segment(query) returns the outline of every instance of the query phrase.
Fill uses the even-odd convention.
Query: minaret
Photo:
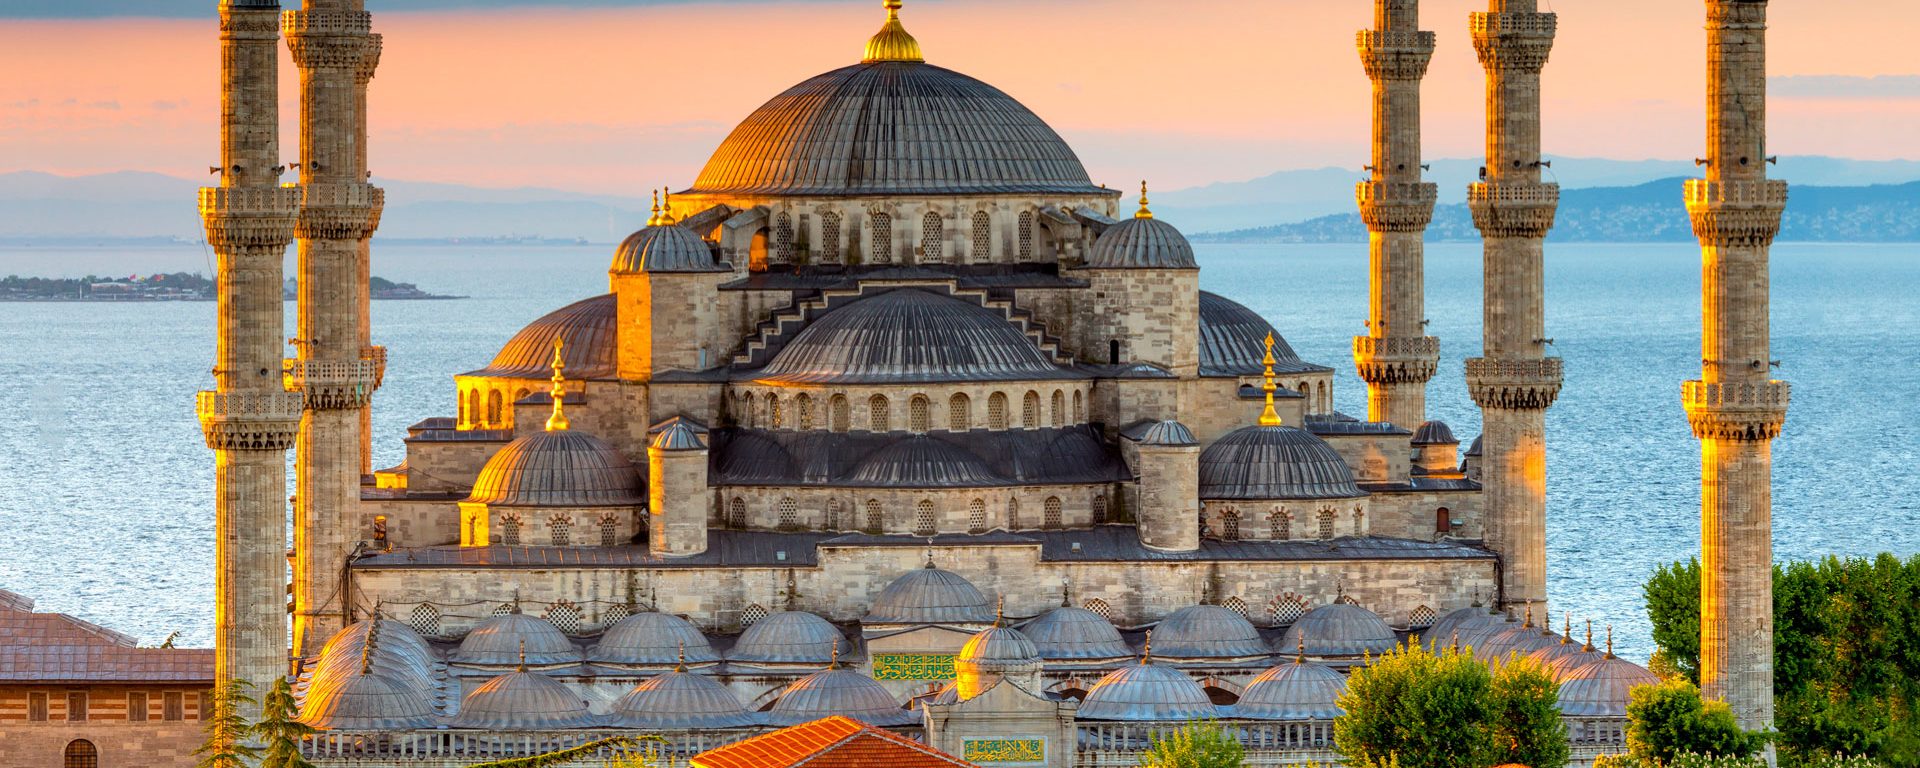
[[[222,149],[219,186],[200,189],[199,204],[210,247],[217,253],[218,333],[214,391],[198,393],[197,410],[206,441],[216,458],[216,682],[247,681],[258,694],[287,672],[285,454],[298,436],[301,397],[286,391],[281,374],[284,349],[282,263],[293,234],[302,190],[281,184],[278,133],[278,76],[279,8],[277,0],[226,0],[220,7],[222,59]]]
[[[1484,241],[1484,357],[1466,360],[1466,378],[1471,396],[1483,410],[1483,477],[1487,544],[1501,556],[1500,608],[1532,602],[1546,608],[1545,508],[1546,504],[1545,410],[1556,400],[1562,381],[1561,359],[1546,356],[1543,298],[1544,239],[1554,222],[1560,190],[1557,184],[1541,182],[1540,76],[1549,56],[1558,23],[1555,14],[1537,12],[1536,0],[1490,0],[1490,12],[1472,14],[1471,29],[1478,55],[1487,73],[1487,161],[1483,181],[1470,186],[1469,204]]]
[[[1686,183],[1686,201],[1703,253],[1702,379],[1684,383],[1682,400],[1695,435],[1702,443],[1702,599],[1700,671],[1703,695],[1727,702],[1743,727],[1757,730],[1773,724],[1773,619],[1771,525],[1771,443],[1783,426],[1790,396],[1788,383],[1772,379],[1769,340],[1769,248],[1779,228],[1787,197],[1787,183],[1766,179],[1766,0],[1708,0],[1708,148],[1706,179]]]
[[[1373,151],[1370,180],[1358,184],[1357,201],[1370,233],[1370,300],[1368,334],[1354,338],[1354,359],[1359,376],[1368,383],[1368,421],[1394,423],[1410,430],[1425,422],[1425,387],[1437,369],[1439,339],[1425,335],[1423,239],[1434,210],[1438,187],[1422,180],[1420,87],[1435,47],[1434,33],[1418,31],[1418,0],[1375,0],[1376,28],[1358,33],[1358,48],[1366,70],[1373,83]]]
[[[301,71],[301,172],[305,193],[299,219],[298,358],[289,365],[288,382],[306,398],[296,469],[294,600],[293,650],[302,656],[317,652],[322,641],[345,622],[350,603],[342,593],[344,564],[355,540],[362,458],[361,414],[378,382],[381,365],[363,337],[366,282],[365,248],[383,203],[382,191],[366,183],[362,82],[371,79],[370,58],[379,50],[361,0],[307,0],[304,10],[286,12],[282,21],[295,62]]]

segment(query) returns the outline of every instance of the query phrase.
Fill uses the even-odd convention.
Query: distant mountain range
[[[520,241],[542,238],[564,241],[616,242],[645,222],[651,202],[645,198],[534,188],[493,189],[376,178],[389,194],[379,236],[382,241]],[[204,234],[192,201],[202,181],[144,172],[124,172],[76,177],[19,171],[0,175],[0,243],[198,242]],[[1266,241],[1327,242],[1365,238],[1353,202],[1353,186],[1366,175],[1359,169],[1320,168],[1277,172],[1254,180],[1152,192],[1155,213],[1201,241]],[[1860,161],[1822,157],[1785,157],[1774,174],[1795,184],[1785,238],[1883,241],[1920,239],[1920,212],[1915,212],[1920,161]],[[1678,178],[1695,175],[1691,162],[1633,161],[1553,157],[1551,176],[1566,188],[1556,237],[1571,239],[1687,239],[1686,220],[1679,206]],[[1439,184],[1441,205],[1431,234],[1438,239],[1475,237],[1463,207],[1466,185],[1478,177],[1478,160],[1435,160],[1427,177]]]

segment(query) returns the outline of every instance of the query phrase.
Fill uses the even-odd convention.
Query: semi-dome
[[[623,619],[607,630],[589,654],[589,660],[599,663],[638,665],[668,665],[682,661],[693,664],[718,662],[721,658],[712,648],[707,638],[687,620],[675,615],[650,611],[633,614]]]
[[[1560,678],[1559,705],[1563,714],[1572,717],[1624,717],[1632,689],[1646,685],[1658,685],[1661,681],[1658,676],[1637,665],[1608,653],[1603,657],[1572,670]]]
[[[1200,374],[1204,376],[1222,377],[1257,376],[1264,372],[1265,342],[1270,333],[1274,339],[1275,372],[1279,374],[1308,373],[1329,373],[1332,369],[1303,361],[1272,325],[1251,309],[1217,294],[1201,291],[1199,297]]]
[[[1173,612],[1159,622],[1154,629],[1154,652],[1165,658],[1186,660],[1243,658],[1267,655],[1271,653],[1255,627],[1243,616],[1222,606],[1202,604],[1184,607]]]
[[[308,684],[298,719],[314,728],[339,731],[386,731],[428,728],[435,726],[432,708],[422,691],[365,667],[351,674]]]
[[[575,380],[607,379],[615,376],[617,368],[616,332],[617,300],[612,293],[576,302],[535,320],[513,336],[487,367],[464,375],[470,376],[545,379],[552,375],[551,367],[556,340],[564,341],[567,378]]]
[[[992,622],[995,616],[993,604],[977,587],[960,575],[935,567],[930,566],[907,572],[886,586],[874,599],[864,622],[871,624],[976,624]]]
[[[1395,649],[1398,641],[1392,629],[1379,615],[1358,605],[1337,601],[1309,611],[1293,623],[1281,640],[1281,652],[1300,648],[1303,641],[1306,654],[1318,657],[1355,657],[1367,654],[1379,655]]]
[[[758,715],[747,710],[736,696],[724,686],[705,675],[682,669],[643,681],[615,702],[612,709],[612,725],[617,727],[669,730],[727,728],[757,725],[762,720]]]
[[[1299,428],[1283,426],[1257,426],[1243,428],[1227,434],[1202,452],[1199,462],[1200,499],[1235,500],[1328,499],[1364,497],[1368,495],[1355,484],[1351,469],[1336,451],[1321,438]]]
[[[1088,692],[1076,713],[1077,718],[1094,720],[1181,721],[1216,718],[1219,713],[1204,688],[1192,678],[1175,668],[1144,661],[1112,671],[1102,677]]]
[[[986,672],[1010,672],[1036,668],[1043,661],[1038,647],[1025,633],[1010,627],[996,626],[977,633],[966,642],[955,658],[955,664],[969,665],[976,670]]]
[[[482,622],[467,635],[453,653],[450,660],[455,663],[482,666],[513,666],[521,663],[542,666],[580,663],[582,659],[580,652],[560,630],[547,620],[516,611],[491,617]]]
[[[1459,441],[1455,436],[1450,427],[1444,421],[1430,420],[1421,424],[1415,431],[1411,441],[1411,445],[1458,445]]]
[[[793,611],[782,611],[771,614],[749,626],[727,656],[730,661],[743,663],[826,664],[833,661],[837,652],[848,651],[848,643],[838,629],[815,614]]]
[[[1338,700],[1346,688],[1346,678],[1330,667],[1300,659],[1265,670],[1249,682],[1234,708],[1234,714],[1240,717],[1263,720],[1332,720],[1342,713]]]
[[[515,439],[495,453],[482,468],[467,501],[510,506],[587,507],[600,506],[636,506],[644,503],[639,474],[623,454],[601,439],[584,432],[564,429],[538,432]]]
[[[450,724],[454,727],[493,730],[547,730],[594,727],[601,725],[601,719],[590,712],[587,703],[565,685],[547,676],[522,670],[493,678],[468,694],[462,701],[459,712]]]
[[[710,247],[696,232],[671,223],[655,223],[628,236],[617,248],[609,270],[613,274],[725,272],[730,270],[714,261]]]
[[[890,488],[933,488],[978,487],[1003,484],[984,459],[963,447],[927,435],[917,435],[897,440],[871,454],[861,461],[844,485]]]
[[[836,667],[809,675],[789,685],[768,712],[768,720],[775,725],[795,725],[835,715],[845,716],[876,726],[892,726],[919,723],[920,717],[918,713],[903,709],[886,688],[876,681],[858,673]]]
[[[1083,266],[1092,269],[1197,269],[1198,265],[1191,244],[1174,226],[1151,216],[1145,209],[1143,194],[1141,214],[1108,227],[1094,243]]]
[[[1134,655],[1134,651],[1124,640],[1115,626],[1106,618],[1086,609],[1070,606],[1063,606],[1054,609],[1024,625],[1021,630],[1034,643],[1043,659],[1056,662],[1088,662],[1127,658]]]
[[[1073,375],[1060,368],[1028,335],[999,312],[953,296],[920,289],[900,288],[859,299],[826,312],[798,333],[755,376],[755,380],[779,383],[839,384],[868,384],[972,382],[1069,378]]]

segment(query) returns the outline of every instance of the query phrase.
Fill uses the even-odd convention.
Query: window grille
[[[738,529],[744,529],[747,525],[746,505],[743,499],[735,496],[731,503],[729,513],[729,526]]]
[[[1052,394],[1050,402],[1050,426],[1057,428],[1063,426],[1065,421],[1065,399],[1064,392],[1056,389]]]
[[[1424,605],[1415,608],[1410,615],[1409,624],[1410,628],[1421,629],[1430,628],[1437,620],[1436,611]]]
[[[892,227],[890,215],[885,213],[874,213],[871,218],[870,258],[874,263],[885,264],[892,263]]]
[[[632,613],[631,609],[625,604],[615,604],[606,611],[602,617],[602,623],[603,627],[610,627],[629,617]]]
[[[793,403],[794,417],[798,430],[809,431],[814,428],[813,402],[810,396],[804,393],[796,396]]]
[[[501,540],[504,545],[515,546],[521,544],[521,533],[522,521],[518,515],[510,514],[501,518]]]
[[[614,547],[620,545],[620,529],[618,517],[611,514],[601,516],[599,523],[601,546],[606,547]]]
[[[1022,528],[1020,512],[1020,505],[1017,498],[1010,498],[1008,502],[1008,526],[1009,530],[1018,530]]]
[[[783,425],[783,417],[780,400],[776,394],[768,393],[765,397],[765,405],[768,429],[781,429]]]
[[[185,721],[185,697],[184,692],[163,692],[162,708],[164,721]]]
[[[775,255],[774,259],[775,263],[793,263],[795,231],[791,216],[785,211],[776,216],[774,232]]]
[[[1083,608],[1111,622],[1113,618],[1113,612],[1110,605],[1102,599],[1096,598],[1092,598],[1083,602]]]
[[[440,612],[430,604],[421,604],[414,607],[408,616],[407,623],[417,633],[425,637],[436,637],[440,635]]]
[[[1268,515],[1269,527],[1269,538],[1276,540],[1287,540],[1291,538],[1291,516],[1282,509],[1276,509]]]
[[[944,222],[939,213],[930,211],[923,217],[922,248],[921,263],[945,263],[945,239]]]
[[[81,739],[70,742],[66,747],[63,754],[63,768],[99,768],[98,751],[94,744],[87,740]]]
[[[148,720],[149,709],[148,694],[144,692],[133,691],[127,693],[127,720],[131,722],[143,722]]]
[[[988,526],[987,522],[986,505],[984,500],[976,498],[969,503],[969,533],[977,534],[986,532]]]
[[[779,524],[783,529],[791,530],[799,527],[799,521],[796,500],[791,497],[785,497],[780,500],[777,507]]]
[[[496,616],[507,615],[515,612],[516,606],[511,603],[502,603],[494,608],[490,613],[491,616]]]
[[[972,248],[972,260],[976,263],[985,263],[991,260],[991,220],[989,214],[983,210],[974,213],[972,220],[971,242]]]
[[[970,430],[971,418],[970,398],[964,394],[955,394],[950,399],[949,430],[953,432],[965,432]]]
[[[1240,539],[1240,515],[1236,510],[1230,509],[1221,514],[1221,538],[1230,541]]]
[[[1044,503],[1044,510],[1043,527],[1050,529],[1057,529],[1062,527],[1062,503],[1058,496],[1049,496]]]
[[[765,619],[769,614],[767,609],[758,604],[750,604],[741,612],[741,624],[742,628],[750,627],[759,621]]]
[[[1037,392],[1028,391],[1023,398],[1022,426],[1027,429],[1037,429],[1040,425],[1040,398]]]
[[[873,395],[869,401],[870,432],[885,432],[890,431],[890,407],[888,399],[882,395]]]
[[[842,219],[838,213],[829,212],[823,214],[821,218],[821,229],[820,260],[825,263],[838,264],[844,261],[841,249],[841,233]]]
[[[1018,254],[1021,260],[1030,260],[1033,255],[1034,231],[1034,213],[1030,211],[1023,211],[1018,217]]]
[[[930,500],[923,499],[917,503],[915,515],[915,535],[924,536],[931,536],[937,534],[937,527],[934,506]]]
[[[1073,423],[1077,424],[1081,424],[1086,422],[1082,392],[1075,390],[1072,396],[1072,413]]]
[[[1330,539],[1334,538],[1335,528],[1335,512],[1331,509],[1323,509],[1319,512],[1318,519],[1318,535],[1320,539]]]
[[[1007,396],[1003,393],[995,392],[989,397],[988,410],[988,423],[989,429],[998,431],[1007,429]]]
[[[1359,606],[1358,601],[1350,596],[1342,595],[1337,601],[1338,603],[1355,606]]]
[[[909,401],[909,427],[912,432],[921,434],[930,431],[930,401],[924,395],[914,395]]]
[[[866,527],[869,533],[879,533],[884,531],[885,519],[883,505],[876,499],[868,499],[866,503]]]
[[[1297,595],[1289,594],[1277,597],[1270,606],[1271,623],[1276,626],[1284,626],[1293,624],[1308,612],[1308,607],[1305,601]]]
[[[1244,618],[1250,618],[1249,613],[1249,606],[1239,596],[1234,596],[1226,599],[1221,605]]]
[[[1108,498],[1103,494],[1098,494],[1093,498],[1092,505],[1092,516],[1093,524],[1098,525],[1103,525],[1108,522],[1109,514]]]
[[[582,615],[579,609],[572,603],[563,599],[550,607],[545,613],[544,618],[551,623],[564,634],[571,635],[576,635],[580,633],[582,628]]]
[[[846,397],[842,395],[834,395],[830,400],[829,407],[830,411],[831,431],[838,433],[844,433],[850,430],[850,406]]]
[[[557,515],[549,520],[549,530],[552,543],[557,546],[571,546],[571,533],[572,521],[570,516],[562,515]]]

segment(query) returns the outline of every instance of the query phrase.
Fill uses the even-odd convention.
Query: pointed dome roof
[[[1444,421],[1430,420],[1422,423],[1415,431],[1410,444],[1417,446],[1422,445],[1458,445],[1459,441],[1455,436],[1451,429]]]
[[[409,730],[433,727],[436,723],[431,706],[422,692],[381,674],[362,669],[347,675],[322,681],[317,678],[307,687],[300,713],[300,721],[318,729],[340,731]]]
[[[1214,293],[1203,291],[1199,294],[1200,373],[1206,377],[1258,376],[1264,371],[1265,340],[1271,333],[1275,341],[1274,352],[1276,373],[1331,372],[1332,369],[1303,361],[1270,323],[1247,307]]]
[[[697,664],[713,663],[720,660],[706,636],[686,620],[676,615],[650,611],[630,615],[609,628],[587,656],[592,662],[637,665],[666,665],[678,663],[684,650],[686,663]]]
[[[1037,668],[1042,661],[1038,647],[1027,635],[1012,627],[996,626],[974,634],[964,645],[955,658],[955,664],[970,665],[975,669],[986,672],[1004,672]]]
[[[1086,609],[1070,606],[1062,606],[1052,610],[1021,627],[1022,632],[1034,643],[1043,659],[1058,662],[1099,661],[1132,657],[1135,652],[1124,640],[1115,626],[1107,619]]]
[[[1251,500],[1322,499],[1357,498],[1368,495],[1355,484],[1351,468],[1325,440],[1299,428],[1283,426],[1255,426],[1236,430],[1221,438],[1203,451],[1199,461],[1200,498],[1204,499]]]
[[[1395,648],[1398,643],[1397,637],[1390,626],[1378,615],[1358,605],[1338,601],[1312,609],[1295,622],[1282,637],[1280,649],[1283,653],[1299,647],[1304,637],[1306,654],[1318,657],[1355,657],[1367,654],[1380,655]]]
[[[985,460],[963,447],[928,435],[915,435],[899,439],[872,453],[862,461],[844,485],[894,488],[943,488],[992,486],[1002,484]]]
[[[697,233],[676,224],[661,223],[650,225],[628,236],[617,248],[609,270],[613,274],[727,272],[731,270],[714,262],[711,248]]]
[[[458,664],[507,667],[522,663],[521,651],[524,647],[524,663],[537,666],[545,666],[581,663],[582,654],[559,629],[545,619],[519,613],[517,607],[514,612],[490,617],[471,631],[452,654],[450,661]]]
[[[1192,245],[1177,228],[1159,219],[1134,217],[1109,226],[1094,243],[1082,268],[1091,269],[1198,269]]]
[[[817,317],[780,349],[754,377],[759,382],[823,384],[870,384],[971,382],[1073,378],[1025,333],[1002,313],[954,296],[916,288],[896,288],[840,305]]]
[[[874,600],[864,623],[871,624],[976,624],[992,622],[995,616],[993,605],[972,583],[955,573],[933,567],[929,566],[911,571],[897,578],[882,590]]]
[[[1173,667],[1143,662],[1116,669],[1102,677],[1088,692],[1075,715],[1080,719],[1150,721],[1182,721],[1217,717],[1219,712],[1202,686],[1186,674]]]
[[[1160,621],[1154,630],[1154,652],[1164,658],[1187,660],[1244,658],[1270,655],[1271,651],[1252,624],[1239,614],[1222,606],[1203,604],[1178,609]]]
[[[476,376],[545,379],[551,375],[551,363],[556,340],[564,341],[566,352],[566,373],[569,379],[582,380],[611,378],[616,374],[617,304],[615,295],[609,293],[579,301],[550,313],[530,323],[512,337],[487,367],[463,375]]]
[[[462,701],[459,713],[450,723],[452,727],[494,730],[550,730],[601,726],[601,718],[590,713],[587,703],[561,683],[539,673],[518,671],[493,678],[468,694]]]
[[[728,728],[756,725],[763,721],[760,716],[747,710],[733,693],[718,682],[703,674],[681,670],[644,680],[614,703],[612,710],[614,727],[668,730]]]
[[[495,453],[483,467],[467,501],[510,506],[559,506],[563,507],[636,506],[643,503],[639,474],[624,455],[610,445],[587,432],[563,429],[538,432],[515,439]]]
[[[1232,711],[1236,716],[1262,720],[1331,720],[1343,713],[1337,701],[1348,685],[1345,676],[1323,664],[1296,660],[1267,669],[1249,682]]]
[[[1563,714],[1572,717],[1624,717],[1632,689],[1640,686],[1660,684],[1660,678],[1644,668],[1608,653],[1599,659],[1572,670],[1560,679],[1559,705]]]
[[[726,657],[733,662],[758,663],[827,664],[834,660],[836,651],[845,652],[850,649],[846,639],[837,628],[814,614],[795,611],[779,611],[771,614],[748,627]]]
[[[768,720],[775,725],[795,725],[835,715],[848,717],[877,726],[907,725],[920,722],[919,714],[902,708],[887,689],[876,681],[858,673],[836,667],[811,674],[789,685],[768,712]]]

